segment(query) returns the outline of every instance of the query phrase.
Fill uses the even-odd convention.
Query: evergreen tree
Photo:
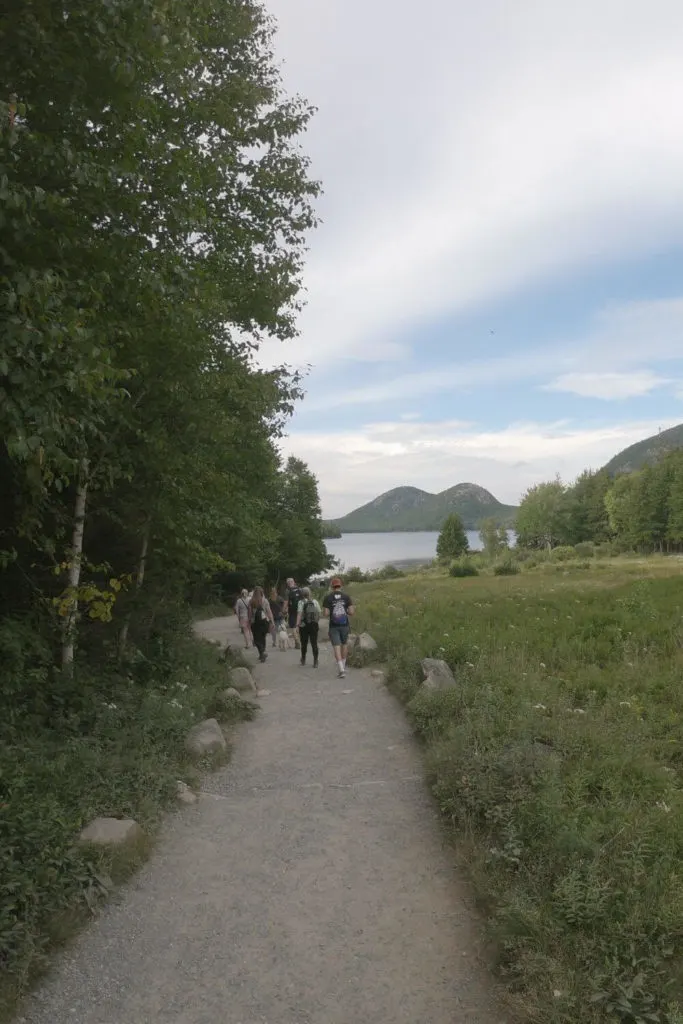
[[[462,521],[456,513],[452,513],[445,519],[437,541],[437,557],[441,560],[449,560],[460,556],[468,550],[469,544]]]

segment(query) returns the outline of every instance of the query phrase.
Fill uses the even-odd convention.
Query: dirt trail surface
[[[492,983],[476,955],[477,924],[456,878],[452,853],[445,847],[435,811],[422,780],[420,759],[402,710],[369,673],[350,669],[345,680],[336,679],[331,648],[323,643],[319,668],[299,666],[299,651],[270,650],[267,663],[253,668],[260,686],[269,690],[256,721],[238,727],[233,762],[206,780],[200,802],[170,817],[151,861],[59,961],[51,976],[18,1015],[28,1024],[410,1024],[503,1024],[493,1004]],[[197,626],[205,638],[238,641],[233,619],[212,619]]]

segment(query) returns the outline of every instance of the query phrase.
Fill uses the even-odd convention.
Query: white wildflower
[[[540,664],[540,668],[542,669],[546,669],[546,664],[542,662]]]
[[[182,709],[183,705],[176,699],[175,698],[170,701],[170,706],[175,708]]]
[[[118,706],[114,703],[109,703],[105,702],[103,706],[111,710],[116,710]]]
[[[546,706],[540,703],[533,705],[533,709],[539,710],[543,710],[543,711],[547,710]]]
[[[625,707],[631,707],[631,702],[629,701],[620,701],[618,706]]]
[[[474,668],[475,668],[475,666],[474,664],[470,662],[466,662],[467,667]]]
[[[658,801],[656,806],[665,813],[670,813],[671,808],[668,804],[663,801]]]
[[[572,709],[572,712],[576,714],[586,714],[586,713],[585,709],[579,708],[576,708]]]

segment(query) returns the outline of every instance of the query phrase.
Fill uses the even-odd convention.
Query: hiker
[[[336,577],[331,580],[331,592],[327,594],[323,601],[323,609],[325,617],[330,619],[329,632],[330,640],[333,645],[338,674],[341,679],[345,677],[346,662],[348,650],[349,622],[355,611],[351,597],[342,591],[342,581]]]
[[[234,607],[234,611],[237,618],[239,627],[245,639],[245,648],[249,648],[253,641],[250,624],[249,596],[247,589],[242,589]]]
[[[272,587],[270,595],[270,603],[273,616],[274,627],[272,631],[273,647],[277,647],[277,634],[283,621],[285,601],[278,593],[276,588]]]
[[[273,617],[270,605],[262,588],[258,586],[254,588],[250,604],[250,622],[253,641],[259,653],[259,660],[264,663],[267,658],[266,649],[266,638],[273,625]]]
[[[296,627],[298,612],[298,605],[301,598],[301,591],[292,577],[289,577],[286,582],[288,590],[287,593],[287,604],[288,626],[290,630],[294,630]]]
[[[301,591],[301,598],[298,604],[297,621],[301,645],[301,664],[305,666],[309,640],[313,656],[313,666],[317,668],[319,651],[318,644],[319,621],[321,613],[321,609],[318,601],[311,597],[311,590],[305,586]]]

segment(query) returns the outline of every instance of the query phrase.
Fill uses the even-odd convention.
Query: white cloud
[[[649,394],[654,390],[672,382],[667,378],[647,370],[628,373],[570,373],[559,376],[555,380],[544,386],[544,390],[570,393],[583,397],[611,400],[625,399]]]
[[[314,235],[306,279],[309,304],[302,317],[303,337],[292,345],[293,358],[314,363],[326,352],[338,359],[402,358],[402,336],[417,323],[465,308],[576,267],[654,251],[679,242],[683,228],[683,140],[677,113],[683,105],[683,65],[680,60],[683,6],[678,0],[621,0],[580,0],[565,4],[499,0],[423,0],[418,18],[405,0],[270,0],[269,7],[281,23],[277,50],[285,58],[285,87],[301,91],[320,108],[304,144],[326,189],[320,208],[324,224]]]
[[[598,468],[621,449],[674,424],[673,419],[580,427],[570,423],[518,423],[496,431],[476,430],[470,425],[452,421],[425,424],[399,422],[367,425],[355,430],[326,431],[291,435],[282,441],[283,452],[303,458],[318,477],[324,516],[336,517],[396,486],[411,485],[436,493],[459,482],[471,481],[486,487],[500,500],[514,504],[527,487],[542,480],[551,479],[558,473],[566,480],[571,480],[586,467]]]

